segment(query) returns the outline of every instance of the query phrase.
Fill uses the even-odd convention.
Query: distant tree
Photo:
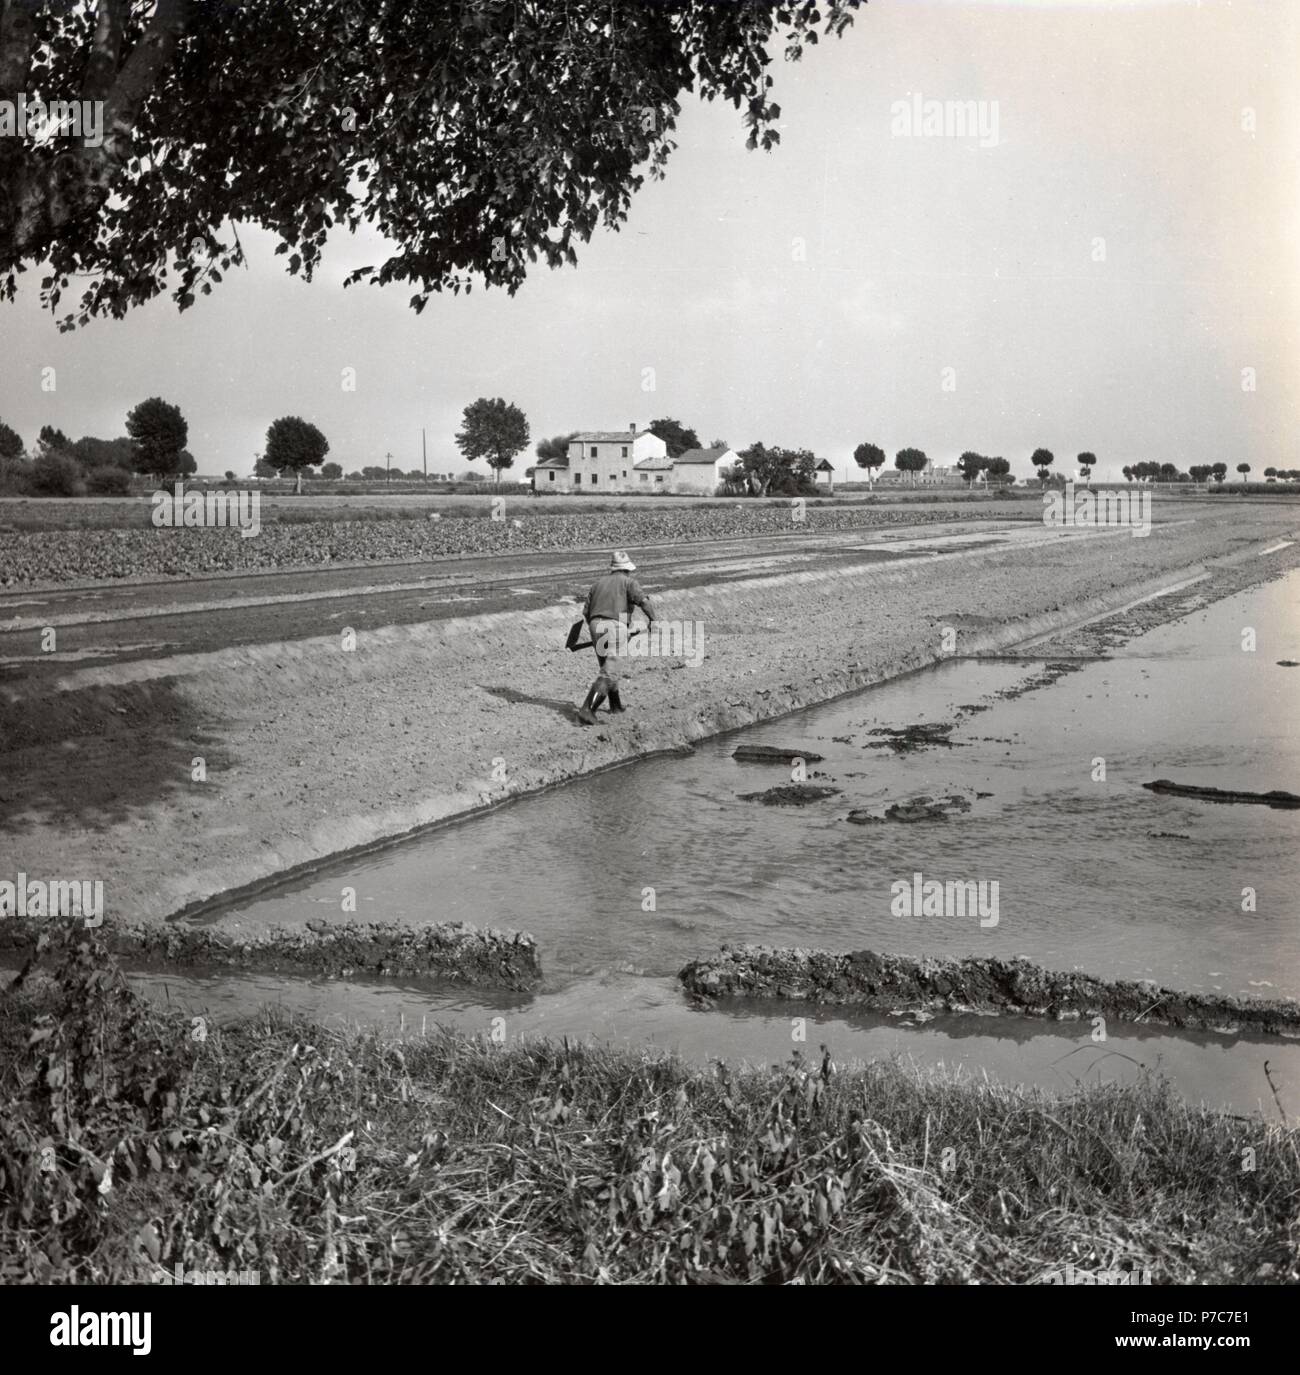
[[[915,485],[915,474],[925,470],[929,461],[927,456],[922,450],[912,447],[908,447],[897,452],[895,458],[895,466],[898,471],[909,473],[911,477],[911,485]]]
[[[675,458],[688,450],[702,448],[695,430],[684,427],[678,420],[668,418],[651,421],[649,431],[664,441],[667,447],[668,457]]]
[[[13,459],[20,457],[23,453],[23,442],[19,434],[1,420],[0,422],[0,458]]]
[[[1248,464],[1243,462],[1236,466],[1236,471],[1242,475],[1242,481],[1244,484],[1246,476],[1251,470],[1251,466]]]
[[[569,433],[539,440],[535,449],[536,456],[543,461],[562,458],[567,456],[570,442],[575,436],[577,432]]]
[[[973,486],[973,482],[980,472],[986,469],[989,461],[983,456],[973,451],[965,451],[959,458],[956,465],[963,478],[968,481],[968,486]]]
[[[710,442],[709,448],[714,449],[721,449],[726,450],[731,448],[726,439],[716,438]]]
[[[1122,468],[1122,474],[1127,482],[1132,482],[1134,476],[1133,469],[1127,465]]]
[[[136,445],[136,467],[142,472],[159,477],[165,477],[180,471],[180,459],[188,438],[188,426],[178,407],[157,397],[152,397],[140,403],[128,414],[126,422],[127,433]]]
[[[197,462],[189,451],[186,449],[181,452],[179,459],[179,465],[177,470],[180,476],[185,476],[197,473]]]
[[[38,455],[33,466],[30,489],[37,495],[55,497],[70,497],[83,495],[87,489],[80,465],[71,456],[59,449],[51,447]]]
[[[135,470],[138,460],[135,441],[127,437],[123,437],[107,440],[84,435],[70,447],[69,452],[87,469],[106,466],[114,466],[130,472]]]
[[[869,482],[874,482],[875,470],[883,466],[886,460],[885,451],[880,446],[868,441],[864,441],[855,448],[853,457],[856,464],[866,471]]]
[[[1214,479],[1217,483],[1222,484],[1226,477],[1227,471],[1227,463],[1219,462],[1211,466],[1211,472]]]
[[[1194,482],[1201,483],[1207,479],[1210,471],[1209,465],[1192,465],[1189,470],[1189,476]]]
[[[236,476],[233,470],[226,470],[224,475],[225,481],[232,483],[236,481]]]
[[[390,466],[386,471],[386,475],[389,480],[395,479],[400,480],[404,479],[407,475],[399,468]]]
[[[1276,478],[1278,475],[1278,471],[1275,467],[1271,466],[1264,469],[1264,478]]]
[[[300,494],[303,470],[320,464],[329,450],[328,440],[317,426],[297,416],[286,416],[276,420],[268,427],[265,453],[266,461],[280,473],[293,472],[297,479],[296,489]]]
[[[816,457],[807,449],[793,450],[776,447],[770,449],[759,442],[740,452],[741,468],[752,489],[762,496],[775,495],[811,495],[816,493],[815,473]]]
[[[1000,484],[1009,485],[1015,481],[1010,476],[1010,461],[1001,456],[984,459],[985,470],[989,477]]]
[[[1168,482],[1176,480],[1178,475],[1177,467],[1172,463],[1167,462],[1160,465],[1158,471],[1161,479]]]
[[[466,470],[460,474],[457,480],[477,483],[486,481],[486,478],[481,474],[472,470]]]
[[[514,456],[528,446],[530,436],[527,419],[519,408],[501,398],[481,398],[465,408],[461,430],[456,436],[456,442],[465,458],[471,461],[485,459],[494,472],[499,485],[502,470],[513,466]]]
[[[345,479],[348,481],[358,481],[363,480],[363,473],[360,471],[354,471],[347,474]]]
[[[341,465],[336,462],[329,462],[322,465],[320,473],[321,478],[334,480],[341,479],[343,475],[343,470]]]
[[[67,453],[71,447],[71,442],[62,430],[47,424],[41,427],[38,438],[38,453],[45,453],[56,452]]]
[[[1045,485],[1049,467],[1054,463],[1054,454],[1049,450],[1040,446],[1031,456],[1031,463],[1034,467],[1041,482]]]
[[[85,478],[88,491],[94,495],[117,496],[129,495],[131,484],[131,472],[118,466],[109,464],[91,468],[87,473]]]
[[[1092,469],[1097,460],[1095,454],[1085,450],[1077,455],[1077,462],[1082,469],[1085,482],[1090,482],[1092,473]]]
[[[268,479],[277,477],[278,473],[274,466],[267,461],[263,456],[255,461],[254,474],[255,476]]]

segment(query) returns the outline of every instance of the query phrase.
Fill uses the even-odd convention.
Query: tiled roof
[[[714,463],[729,451],[722,446],[713,448],[702,448],[688,450],[678,455],[674,462],[680,464],[697,464]]]
[[[667,471],[672,469],[675,461],[665,456],[652,456],[633,463],[634,470],[641,471]]]
[[[622,431],[618,432],[604,431],[578,432],[571,437],[571,441],[588,442],[618,442],[629,443],[650,431]]]
[[[544,460],[535,465],[537,468],[566,469],[569,467],[569,457],[566,455],[559,457]]]
[[[815,471],[834,471],[834,466],[826,459],[822,459],[816,464]]]

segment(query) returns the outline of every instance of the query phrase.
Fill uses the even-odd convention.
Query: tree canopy
[[[286,416],[276,420],[268,427],[264,460],[278,473],[293,472],[297,475],[299,492],[304,469],[320,464],[329,450],[328,439],[317,426],[297,416]]]
[[[665,442],[668,457],[675,458],[689,450],[701,448],[701,443],[695,431],[682,425],[680,421],[670,418],[664,418],[652,421],[648,427],[649,431]]]
[[[895,454],[895,466],[898,471],[911,474],[913,483],[917,472],[924,471],[928,464],[928,456],[920,449],[913,447],[906,447]]]
[[[457,5],[406,0],[277,0],[275,4],[200,0],[0,0],[0,100],[103,102],[98,137],[0,138],[0,294],[12,299],[23,265],[49,262],[42,298],[55,310],[76,276],[85,282],[76,313],[62,317],[63,329],[99,315],[118,316],[166,290],[183,310],[244,258],[236,226],[256,223],[275,235],[290,272],[310,278],[331,228],[371,225],[398,249],[384,261],[355,269],[348,282],[411,283],[416,311],[437,291],[469,289],[471,274],[514,293],[532,262],[569,265],[600,223],[617,229],[646,176],[660,177],[671,153],[680,96],[722,97],[743,111],[749,148],[771,149],[779,140],[768,46],[794,61],[821,36],[841,35],[863,0],[815,0],[773,5],[760,0],[611,5],[602,0],[465,0]]]
[[[154,396],[142,402],[128,414],[126,424],[127,433],[136,444],[136,466],[140,471],[159,476],[184,472],[182,457],[188,435],[188,425],[178,407]]]
[[[462,430],[456,434],[456,443],[467,460],[485,459],[494,472],[499,483],[501,471],[512,466],[515,455],[528,446],[530,436],[527,419],[521,409],[501,398],[480,398],[467,407],[463,413]]]
[[[777,447],[769,449],[762,442],[756,442],[739,453],[741,472],[760,495],[808,495],[816,493],[815,472],[816,456],[807,449],[792,450]]]
[[[565,457],[568,453],[569,444],[577,432],[569,433],[539,440],[535,448],[535,453],[539,460],[547,460]]]
[[[868,471],[869,476],[873,475],[873,470],[884,465],[886,458],[885,451],[880,446],[873,443],[864,441],[855,448],[853,457],[856,464]]]
[[[21,436],[6,423],[0,420],[0,458],[16,458],[22,455],[24,448]]]

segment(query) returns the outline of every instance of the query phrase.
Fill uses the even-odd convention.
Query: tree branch
[[[37,30],[37,12],[42,0],[0,0],[0,98],[12,98],[21,93],[26,83]]]
[[[100,0],[96,15],[96,25],[83,86],[83,97],[92,100],[104,100],[109,93],[118,69],[122,39],[130,0]]]

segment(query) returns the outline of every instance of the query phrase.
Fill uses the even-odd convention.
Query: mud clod
[[[870,735],[885,738],[870,743],[865,748],[890,748],[897,754],[905,754],[930,746],[956,747],[949,737],[955,727],[954,723],[927,723],[911,725],[904,728],[876,728],[869,731]]]
[[[836,795],[841,791],[836,788],[827,786],[806,784],[789,784],[774,787],[765,791],[739,795],[743,801],[756,801],[768,806],[801,806]]]
[[[807,762],[823,762],[823,756],[810,750],[795,747],[787,748],[762,744],[740,745],[733,753],[733,759],[748,762],[779,763],[790,764],[796,759],[801,759]]]

